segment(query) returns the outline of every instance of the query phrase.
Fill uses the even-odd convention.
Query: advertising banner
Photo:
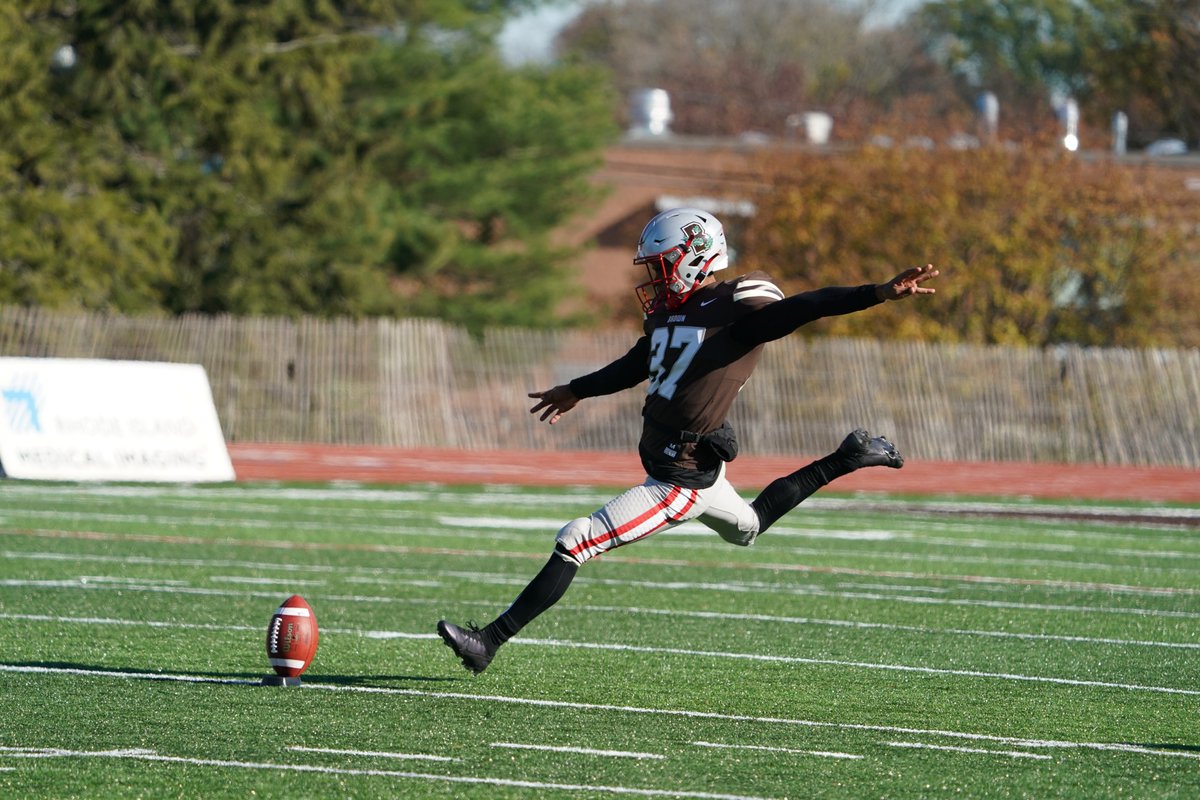
[[[215,482],[235,479],[204,367],[193,364],[76,359],[0,358],[0,475],[12,478],[81,481]]]

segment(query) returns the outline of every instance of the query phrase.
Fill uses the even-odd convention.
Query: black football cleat
[[[846,458],[849,465],[854,469],[873,466],[886,466],[900,469],[905,461],[894,445],[884,437],[872,437],[865,429],[858,429],[849,434],[838,448],[837,452]]]
[[[465,629],[441,619],[437,624],[437,631],[445,643],[461,661],[465,668],[475,674],[482,673],[490,663],[496,650],[486,642],[481,631],[472,623]]]

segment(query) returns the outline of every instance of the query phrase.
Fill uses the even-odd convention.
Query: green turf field
[[[748,549],[734,548],[699,526],[687,525],[585,565],[564,600],[510,643],[481,677],[465,672],[433,632],[437,619],[488,621],[507,605],[547,558],[558,526],[609,499],[609,490],[327,486],[147,487],[5,483],[0,494],[0,797],[541,798],[666,797],[710,798],[1199,797],[1200,770],[1200,508],[820,496],[800,507]],[[294,592],[310,601],[321,627],[320,649],[300,688],[266,688],[265,628],[277,604]]]

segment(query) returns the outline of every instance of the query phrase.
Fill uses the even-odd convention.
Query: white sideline
[[[769,800],[759,797],[694,791],[649,789],[619,786],[571,784],[455,775],[444,775],[386,770],[341,768],[307,764],[288,764],[196,758],[164,755],[145,749],[119,749],[99,751],[80,751],[55,748],[7,748],[0,748],[0,753],[6,757],[25,758],[113,758],[214,767],[327,774],[332,775],[400,778],[459,784],[470,784],[541,790],[606,793],[652,797],[670,797],[693,798],[697,800]]]
[[[317,683],[310,681],[302,685],[302,690],[344,692],[510,704],[546,708],[626,713],[683,718],[785,725],[840,730],[927,736],[974,741],[1001,743],[1019,747],[1059,749],[1084,749],[1183,758],[1200,760],[1200,752],[1165,750],[1131,744],[1024,738],[948,730],[806,720],[797,718],[769,717],[680,709],[659,709],[644,707],[572,702],[547,699],[396,688]],[[81,676],[105,678],[152,680],[185,683],[242,686],[260,686],[259,681],[235,678],[219,678],[185,674],[117,672],[93,669],[0,664],[0,672]]]

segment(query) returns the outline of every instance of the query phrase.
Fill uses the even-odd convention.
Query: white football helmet
[[[694,208],[676,208],[659,213],[647,223],[641,235],[634,264],[646,266],[651,279],[635,288],[644,311],[648,314],[663,306],[672,310],[681,306],[709,275],[728,266],[729,262],[728,248],[722,224],[709,212]]]

